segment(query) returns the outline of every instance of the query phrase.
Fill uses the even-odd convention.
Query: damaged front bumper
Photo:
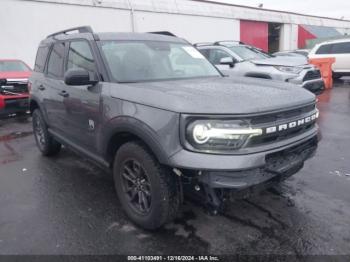
[[[233,171],[222,171],[212,170],[200,171],[194,176],[184,178],[184,189],[190,198],[198,199],[216,214],[223,206],[222,204],[227,200],[233,200],[239,198],[245,198],[266,189],[298,172],[304,166],[304,161],[311,157],[315,154],[320,136],[319,134],[297,145],[278,151],[271,153],[265,155],[265,165],[249,169]]]
[[[207,184],[210,188],[232,189],[239,190],[248,188],[252,186],[266,182],[277,176],[280,181],[296,173],[303,167],[304,161],[313,156],[317,148],[317,138],[313,138],[299,145],[280,151],[266,155],[266,165],[262,167],[239,171],[229,171],[225,172],[221,171],[204,171],[198,178],[201,183]]]

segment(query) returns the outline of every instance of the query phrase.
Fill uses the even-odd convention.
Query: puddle
[[[14,132],[4,135],[0,136],[0,142],[13,140],[16,139],[21,138],[32,135],[33,133],[33,131],[26,131],[24,132]]]

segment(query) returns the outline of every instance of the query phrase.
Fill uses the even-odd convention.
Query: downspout
[[[131,24],[132,33],[133,32],[135,32],[135,27],[134,14],[134,10],[133,6],[131,2],[131,0],[127,0],[130,10]]]

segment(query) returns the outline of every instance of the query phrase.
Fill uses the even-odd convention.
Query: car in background
[[[291,57],[299,57],[301,56],[306,58],[307,59],[310,50],[306,49],[298,49],[296,50],[282,51],[276,52],[271,55],[276,56],[281,56],[286,57],[284,56]]]
[[[29,100],[28,83],[28,79],[31,74],[31,68],[21,60],[9,59],[0,59],[0,117],[6,117],[11,114],[22,115],[26,114],[29,109]]]
[[[312,92],[317,95],[322,93],[324,90],[324,82],[318,69],[314,66],[307,63],[307,60],[303,57],[274,57],[252,46],[236,41],[220,41],[210,44],[206,43],[202,44],[195,44],[195,46],[204,56],[222,72],[231,76],[241,76],[268,79],[292,83],[304,88]]]
[[[315,45],[315,47],[310,51],[309,56],[310,59],[317,58],[323,58],[334,57],[336,62],[332,64],[333,78],[336,79],[340,78],[343,76],[350,76],[350,38],[346,39],[341,39],[323,42],[319,44]]]

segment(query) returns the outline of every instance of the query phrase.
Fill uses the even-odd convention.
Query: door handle
[[[68,97],[69,95],[69,93],[64,90],[63,90],[57,94],[61,95],[59,96]]]
[[[40,84],[42,85],[39,85],[38,89],[42,91],[46,89],[45,88],[44,85]]]

